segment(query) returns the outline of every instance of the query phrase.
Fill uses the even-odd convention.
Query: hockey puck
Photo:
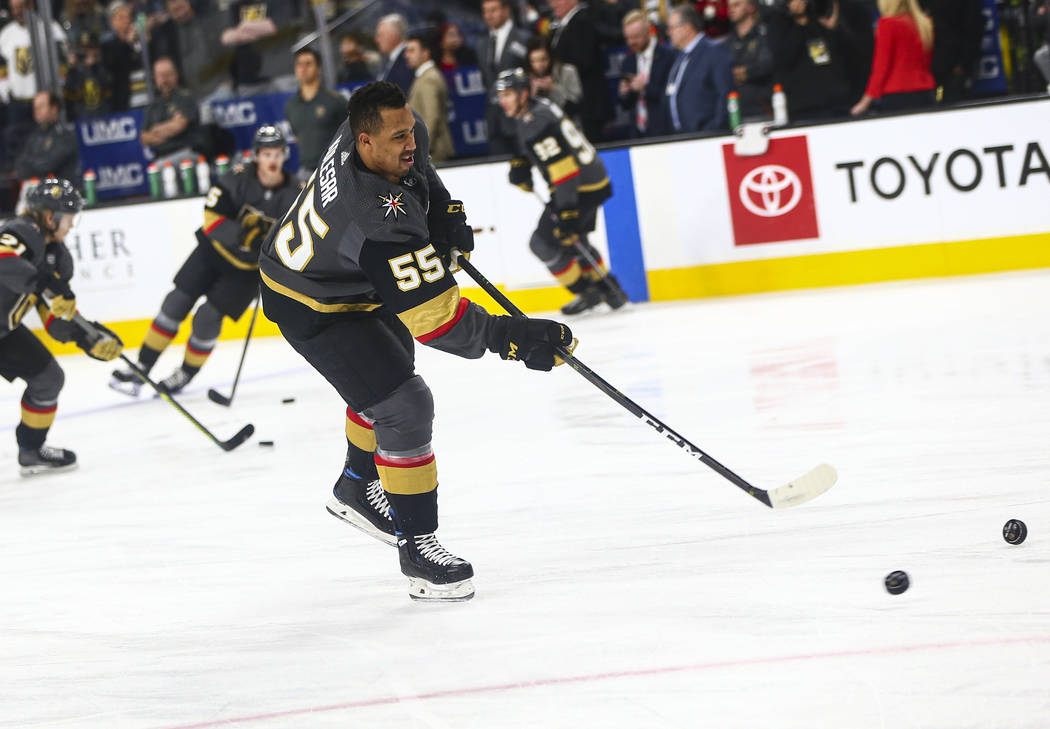
[[[1014,545],[1018,545],[1024,542],[1027,536],[1027,527],[1023,521],[1016,519],[1010,519],[1005,524],[1003,528],[1003,537],[1007,543]]]
[[[294,403],[296,398],[292,397],[287,397],[282,399],[282,403],[285,404]]]
[[[888,574],[884,580],[886,589],[890,594],[897,595],[902,593],[908,589],[910,582],[909,578],[906,572],[897,570]]]
[[[270,446],[274,446],[274,441],[270,440],[260,440],[259,442],[258,440],[258,445],[263,447]]]

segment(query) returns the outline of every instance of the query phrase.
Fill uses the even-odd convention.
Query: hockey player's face
[[[260,169],[269,177],[276,176],[280,171],[284,161],[285,156],[282,149],[272,148],[260,148],[256,156],[257,162]]]
[[[400,109],[381,109],[383,124],[380,130],[375,134],[362,133],[359,145],[363,154],[367,155],[365,160],[370,168],[394,181],[399,180],[407,174],[414,163],[416,146],[414,135],[415,118],[407,105]]]
[[[520,91],[512,89],[506,89],[498,92],[498,101],[501,108],[508,117],[516,118],[521,114],[524,108],[524,93]]]

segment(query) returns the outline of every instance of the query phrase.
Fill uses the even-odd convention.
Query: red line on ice
[[[167,727],[162,729],[205,729],[310,714],[409,702],[560,685],[724,668],[736,668],[802,661],[888,655],[952,649],[1039,643],[1050,643],[1050,635],[1012,638],[936,643],[861,649],[720,661],[678,666],[621,671],[575,676],[568,676],[436,691],[410,695],[373,698],[330,705],[296,709]]]

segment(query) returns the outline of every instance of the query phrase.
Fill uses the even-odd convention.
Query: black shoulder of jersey
[[[0,223],[0,244],[10,245],[2,242],[2,238],[9,235],[13,237],[33,254],[30,258],[34,262],[42,259],[47,244],[44,234],[33,220],[26,216],[18,216]]]

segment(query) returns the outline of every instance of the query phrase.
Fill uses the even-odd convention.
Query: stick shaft
[[[246,355],[249,343],[251,339],[261,303],[260,298],[257,296],[255,300],[255,305],[246,336],[240,359],[231,390],[229,400],[232,401],[238,385]]]

